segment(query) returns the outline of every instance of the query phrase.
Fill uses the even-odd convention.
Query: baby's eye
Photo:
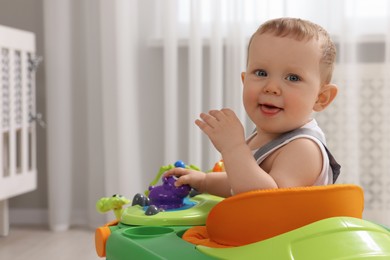
[[[267,72],[263,70],[256,70],[255,73],[256,76],[261,77],[267,77]]]
[[[292,74],[290,76],[289,74],[286,78],[287,80],[295,82],[300,81],[301,79],[298,75]]]

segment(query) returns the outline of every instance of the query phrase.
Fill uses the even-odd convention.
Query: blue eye
[[[286,79],[290,81],[295,82],[299,81],[302,79],[297,75],[293,74],[288,76],[287,77]]]
[[[256,76],[261,77],[267,77],[267,72],[263,70],[257,70],[254,72]]]

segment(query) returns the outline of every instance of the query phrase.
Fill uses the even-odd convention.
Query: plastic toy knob
[[[111,233],[110,228],[106,226],[104,226],[96,229],[95,234],[95,246],[97,254],[100,257],[105,257],[106,255],[106,242]]]
[[[136,205],[140,205],[142,207],[150,205],[150,199],[146,196],[140,193],[137,193],[134,197],[132,202],[132,206]]]
[[[160,212],[163,210],[161,210],[154,205],[150,205],[152,206],[149,206],[145,212],[145,216],[146,215],[150,216],[155,215]]]
[[[186,167],[184,162],[180,160],[179,160],[175,162],[174,166],[177,168],[185,168]]]
[[[212,170],[214,172],[223,172],[225,171],[224,166],[223,160],[221,160],[216,163],[215,164]]]

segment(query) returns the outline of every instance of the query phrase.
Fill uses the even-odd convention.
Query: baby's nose
[[[273,82],[268,82],[268,83],[264,88],[264,92],[268,94],[279,95],[280,93],[280,88],[278,83],[271,81]]]

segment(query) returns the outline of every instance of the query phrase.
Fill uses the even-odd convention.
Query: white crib
[[[35,59],[35,37],[33,33],[2,26],[0,26],[0,141],[0,236],[4,236],[8,234],[9,230],[8,199],[10,198],[36,189],[37,183],[36,156],[36,132],[34,119],[36,114],[35,107],[35,70],[36,66]]]

